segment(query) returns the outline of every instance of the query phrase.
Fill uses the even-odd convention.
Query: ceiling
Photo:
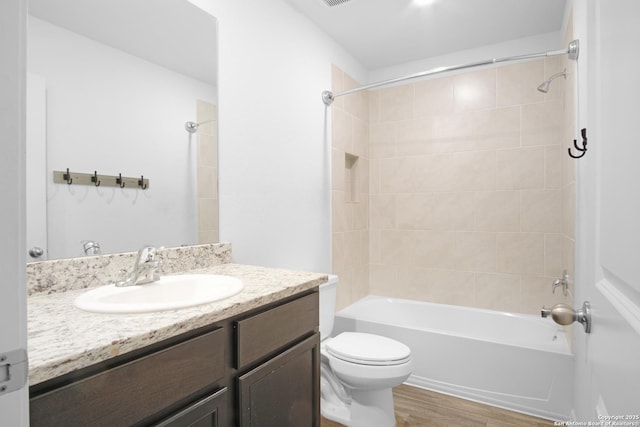
[[[301,13],[309,18],[340,44],[366,68],[372,70],[459,51],[561,30],[566,0],[421,0],[426,6],[418,7],[416,0],[350,0],[333,7],[327,6],[324,0],[285,0]]]
[[[217,24],[214,17],[185,0],[29,0],[29,14],[33,16],[177,72],[215,86],[217,81]]]

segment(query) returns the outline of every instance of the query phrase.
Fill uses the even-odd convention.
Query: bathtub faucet
[[[568,275],[567,270],[565,270],[564,269],[562,278],[560,279],[555,280],[552,285],[552,293],[555,293],[555,289],[559,286],[562,286],[562,289],[564,296],[567,296],[568,286],[569,286]]]

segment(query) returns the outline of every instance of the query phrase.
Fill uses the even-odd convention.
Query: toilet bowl
[[[321,412],[324,417],[350,427],[392,427],[396,425],[393,405],[392,388],[404,382],[410,374],[412,365],[410,350],[406,345],[386,337],[370,334],[351,332],[344,332],[334,337],[329,337],[333,326],[336,289],[339,277],[330,275],[328,283],[320,286],[321,377]]]

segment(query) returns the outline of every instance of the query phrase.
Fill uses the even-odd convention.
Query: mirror
[[[218,241],[217,181],[217,24],[214,17],[185,0],[30,0],[28,37],[27,156],[27,249],[44,248],[44,256],[27,258],[35,260],[75,257],[97,252],[89,243],[85,254],[83,242],[97,241],[103,253],[134,251],[144,245],[173,246]],[[73,172],[111,176],[142,177],[150,183],[147,190],[134,186],[116,187],[53,183],[53,172],[68,169]],[[201,123],[196,132],[190,133],[185,128],[185,122]]]

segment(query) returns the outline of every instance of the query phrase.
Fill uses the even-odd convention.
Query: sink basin
[[[86,311],[102,313],[141,313],[184,308],[221,300],[232,296],[240,292],[244,288],[241,280],[232,276],[204,274],[165,276],[158,281],[142,285],[118,287],[112,284],[90,290],[76,298],[74,302],[76,307]]]

